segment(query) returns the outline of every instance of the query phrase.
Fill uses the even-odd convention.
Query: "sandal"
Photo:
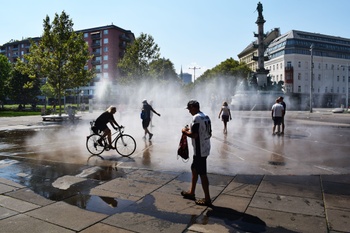
[[[195,195],[193,194],[188,193],[190,192],[182,191],[181,194],[183,197],[183,198],[193,200],[195,200]]]
[[[204,199],[199,199],[195,201],[196,204],[202,206],[212,206],[212,205],[211,201],[207,201],[203,198]]]

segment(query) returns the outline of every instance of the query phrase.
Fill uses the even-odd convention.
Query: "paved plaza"
[[[47,122],[43,123],[40,116],[8,118],[0,118],[0,194],[0,226],[3,232],[189,232],[349,232],[350,226],[350,144],[350,114],[334,114],[326,109],[315,109],[313,113],[302,111],[289,111],[286,120],[286,132],[284,136],[272,136],[272,123],[269,112],[233,112],[233,120],[228,123],[228,135],[222,133],[222,123],[213,112],[211,117],[213,126],[212,148],[208,164],[211,197],[213,201],[213,207],[197,206],[193,201],[181,198],[180,192],[189,188],[191,180],[190,161],[186,163],[175,156],[182,127],[190,121],[191,117],[186,110],[175,110],[168,114],[166,109],[156,109],[163,115],[159,118],[155,118],[151,129],[154,134],[152,141],[144,140],[139,116],[116,115],[116,120],[126,127],[126,132],[136,138],[138,148],[130,158],[124,158],[112,151],[104,152],[101,157],[91,156],[86,152],[84,139],[89,132],[88,123],[99,113],[83,113],[81,122],[76,126]],[[196,198],[204,197],[200,183],[197,187]],[[26,132],[26,138],[18,132]]]

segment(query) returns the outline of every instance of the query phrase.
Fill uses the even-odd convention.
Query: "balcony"
[[[101,37],[100,33],[98,32],[99,33],[95,33],[91,34],[91,38],[94,39],[100,39]]]
[[[96,43],[92,43],[91,46],[93,48],[101,47],[100,42]]]
[[[129,42],[132,40],[127,36],[125,35],[127,34],[123,34],[119,36],[119,39],[123,41]]]
[[[119,44],[119,48],[124,49],[126,48],[127,43],[125,42],[120,42]]]
[[[97,65],[101,64],[101,61],[99,60],[93,60],[91,61],[92,65]]]

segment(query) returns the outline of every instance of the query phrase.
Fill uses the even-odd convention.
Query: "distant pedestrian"
[[[227,134],[227,122],[230,120],[232,120],[230,109],[228,106],[227,102],[226,101],[222,104],[218,117],[220,120],[220,115],[224,125],[224,128],[223,133],[226,134]]]
[[[144,131],[144,137],[142,138],[146,139],[146,135],[149,134],[149,140],[151,140],[153,136],[153,134],[149,132],[148,127],[150,123],[151,119],[151,112],[152,112],[158,115],[158,116],[162,116],[160,114],[156,112],[150,104],[149,105],[147,101],[145,98],[142,102],[143,105],[142,110],[143,117],[142,118],[142,124]]]
[[[285,126],[284,120],[286,112],[286,105],[284,101],[284,99],[281,95],[278,99],[279,99],[279,103],[283,106],[284,110],[281,123],[282,127],[281,133],[282,135],[284,134]]]
[[[272,136],[273,135],[275,135],[275,130],[277,125],[277,134],[281,133],[280,132],[280,126],[282,121],[283,113],[284,115],[284,110],[283,106],[279,103],[279,99],[276,99],[275,104],[272,106],[271,115],[273,122]]]
[[[207,158],[210,153],[211,143],[210,145],[211,131],[211,123],[210,119],[207,115],[200,111],[199,103],[195,100],[192,100],[187,103],[187,108],[193,117],[190,127],[186,127],[182,129],[182,133],[192,139],[193,153],[194,151],[192,166],[191,164],[192,178],[191,186],[189,191],[182,191],[181,194],[184,198],[194,200],[197,205],[211,206],[211,200],[209,190],[209,183],[207,175]],[[205,197],[204,199],[195,199],[195,193],[196,185],[198,180],[198,176],[200,176],[202,186]]]

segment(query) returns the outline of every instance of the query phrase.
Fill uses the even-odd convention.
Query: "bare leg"
[[[207,175],[200,175],[202,186],[205,196],[205,201],[207,202],[211,202],[211,200],[209,190],[209,183]]]
[[[191,187],[189,193],[194,195],[195,193],[196,185],[198,180],[198,176],[197,172],[193,169],[192,170],[192,180]]]

